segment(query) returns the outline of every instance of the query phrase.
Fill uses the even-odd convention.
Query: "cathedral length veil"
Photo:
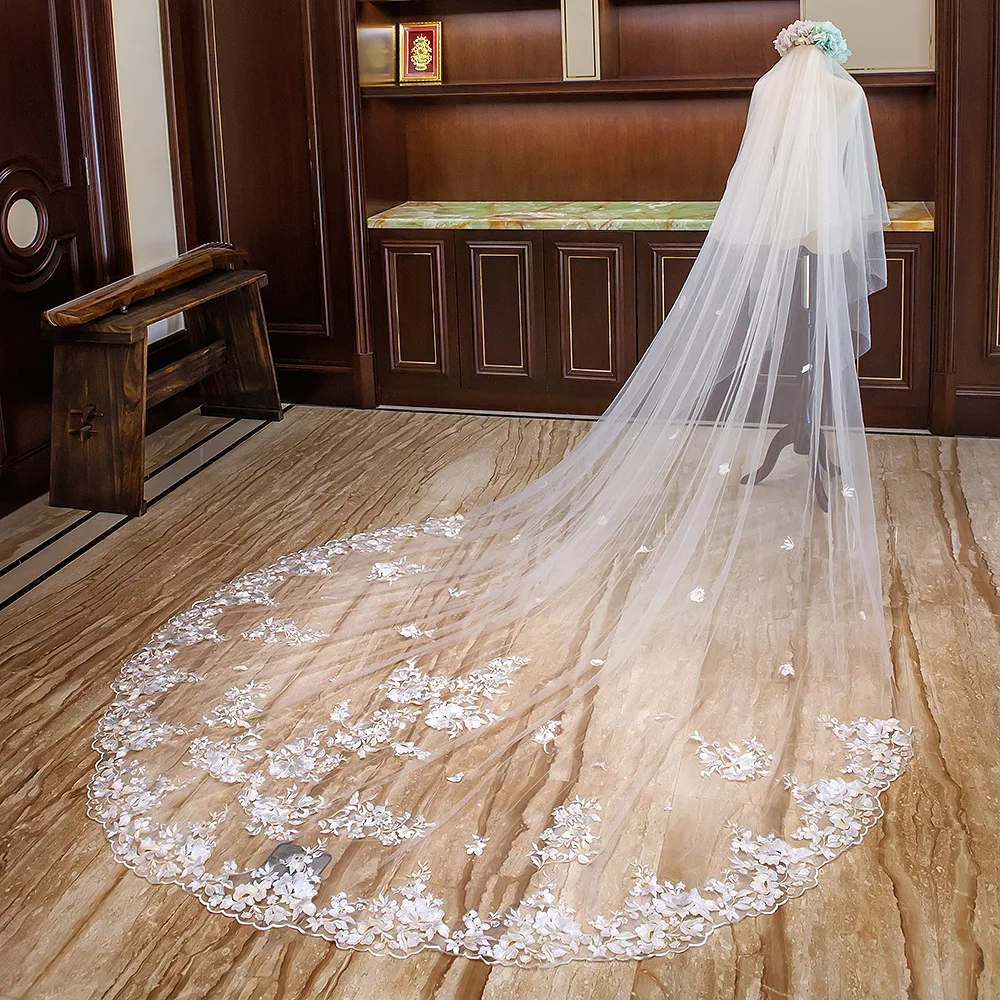
[[[897,705],[884,623],[873,503],[855,363],[869,341],[867,296],[886,283],[882,228],[888,217],[862,88],[821,49],[806,44],[791,49],[755,87],[746,133],[715,222],[678,301],[624,389],[578,447],[543,477],[509,497],[472,512],[375,530],[318,545],[237,579],[171,620],[125,663],[94,744],[101,756],[90,786],[90,812],[104,827],[118,859],[151,881],[181,884],[214,910],[261,928],[289,926],[346,947],[405,957],[428,948],[496,963],[545,966],[576,959],[629,959],[682,951],[743,916],[766,913],[816,884],[820,868],[860,840],[882,814],[879,798],[911,756],[909,730],[892,716]],[[797,441],[758,484],[754,479],[777,429],[792,423]]]

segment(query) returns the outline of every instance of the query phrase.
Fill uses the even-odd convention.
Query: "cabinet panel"
[[[503,394],[509,400],[511,395],[543,390],[545,374],[544,332],[544,302],[541,234],[518,234],[456,233],[457,288],[458,292],[461,380],[463,389],[493,391]]]
[[[872,348],[858,362],[866,421],[871,426],[925,428],[929,425],[932,234],[902,233],[886,235],[887,287],[870,298]]]
[[[888,287],[870,298],[872,346],[858,364],[866,422],[871,426],[922,428],[928,426],[930,373],[930,308],[932,233],[886,233]],[[647,348],[680,291],[701,246],[702,234],[638,233],[637,242],[638,327],[640,352]]]
[[[633,233],[562,232],[545,234],[548,386],[550,392],[586,397],[580,412],[602,412],[635,367],[637,351],[635,316],[635,258]]]
[[[702,234],[638,233],[637,238],[637,305],[638,339],[640,355],[647,349],[680,292],[702,245]]]
[[[457,338],[454,292],[454,248],[452,232],[394,232],[377,240],[373,248],[373,270],[378,278],[374,306],[377,339],[377,363],[382,403],[446,406],[453,402],[454,391],[458,389]]]

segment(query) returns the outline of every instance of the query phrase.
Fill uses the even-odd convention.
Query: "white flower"
[[[637,549],[635,554],[642,554],[651,552],[652,550],[651,548],[644,544]]]
[[[706,597],[706,593],[705,589],[701,587],[698,587],[690,592],[689,597],[692,602],[701,603],[705,601]]]
[[[731,470],[731,465],[727,463],[720,465],[718,470],[720,475],[728,475]]]
[[[553,743],[562,724],[559,720],[550,720],[538,729],[532,736],[532,740],[542,746],[543,750],[547,751],[550,744]]]
[[[794,541],[790,537],[786,536],[786,537],[780,546],[781,549],[787,551],[794,549],[795,545]]]
[[[401,636],[408,638],[416,638],[422,636],[432,637],[434,633],[433,630],[423,630],[417,623],[412,623],[405,626],[398,627],[398,631]]]
[[[489,838],[478,835],[474,835],[468,844],[465,845],[468,855],[481,856],[486,845],[489,841]]]
[[[350,716],[350,700],[346,699],[338,703],[333,711],[328,715],[331,721],[338,724],[346,722]]]
[[[459,588],[449,588],[448,593],[453,598],[460,598],[468,595],[468,591],[457,589]]]
[[[465,775],[465,771],[459,771],[452,775],[447,776],[446,779],[447,781],[457,783],[462,781]]]
[[[794,666],[790,663],[784,663],[779,666],[778,671],[780,677],[794,677],[795,673]]]
[[[854,498],[856,495],[856,491],[853,487],[849,485],[845,485],[841,491],[843,496],[848,499]]]

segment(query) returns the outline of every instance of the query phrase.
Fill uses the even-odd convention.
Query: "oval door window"
[[[38,238],[41,222],[38,212],[34,204],[29,199],[22,197],[15,200],[9,207],[5,222],[6,234],[10,243],[19,249],[28,249]]]

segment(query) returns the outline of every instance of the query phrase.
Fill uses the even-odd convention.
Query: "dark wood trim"
[[[374,377],[373,348],[370,303],[370,283],[368,269],[369,253],[365,191],[365,174],[360,113],[360,92],[357,69],[357,29],[355,4],[338,4],[338,47],[341,88],[341,114],[344,139],[344,162],[350,260],[354,288],[355,358],[368,357],[368,362],[357,361],[356,378],[357,404],[363,407],[374,407],[378,401],[377,385]]]
[[[949,435],[955,433],[955,280],[958,264],[957,222],[959,123],[958,107],[959,37],[959,0],[937,0],[936,10],[937,136],[935,208],[934,293],[932,334],[931,431]]]
[[[546,97],[553,98],[606,97],[613,94],[632,95],[686,94],[690,93],[713,94],[751,93],[758,77],[717,77],[699,78],[662,78],[608,79],[592,81],[576,81],[550,80],[443,84],[425,88],[396,84],[361,87],[360,93],[365,98],[416,100],[431,100],[438,98]],[[867,89],[934,88],[935,72],[913,72],[908,73],[869,73],[856,75],[858,82]]]
[[[190,248],[188,233],[194,228],[193,206],[185,196],[192,182],[189,122],[183,72],[184,54],[180,33],[179,10],[168,0],[159,0],[159,7],[167,121],[176,232],[179,252]]]
[[[111,0],[75,0],[74,8],[81,44],[78,56],[79,91],[81,96],[81,115],[89,174],[88,195],[98,283],[104,284],[130,274],[133,266],[126,188]]]

